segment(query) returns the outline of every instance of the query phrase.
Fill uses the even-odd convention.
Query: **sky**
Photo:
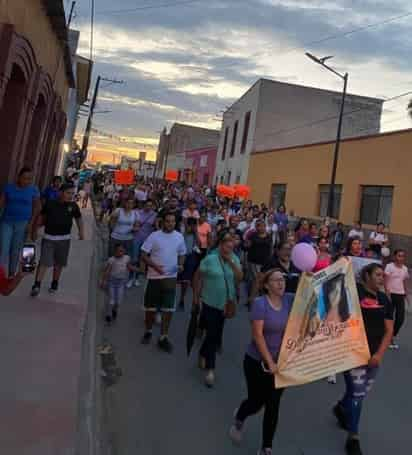
[[[122,141],[92,137],[91,145],[98,149],[146,151],[153,160],[160,131],[177,121],[220,130],[222,112],[246,91],[260,77],[339,91],[343,88],[341,80],[307,58],[304,51],[320,56],[333,55],[329,63],[339,71],[349,73],[349,92],[386,99],[412,90],[412,7],[407,0],[185,0],[97,0],[94,33],[94,81],[97,75],[123,80],[125,84],[102,83],[99,95],[98,110],[110,110],[108,114],[96,115],[94,125],[100,131],[122,137]],[[383,131],[412,127],[406,109],[410,95],[385,103],[382,124]],[[81,31],[79,53],[88,58],[90,50],[90,0],[78,0],[72,27]],[[345,32],[382,21],[388,22],[343,37]],[[81,121],[78,128],[81,133],[85,123]],[[65,0],[65,7],[69,7],[71,0]],[[409,14],[405,18],[390,19]]]

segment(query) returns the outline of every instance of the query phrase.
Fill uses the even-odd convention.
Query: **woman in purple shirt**
[[[277,361],[293,300],[293,294],[285,294],[285,280],[281,269],[271,269],[264,275],[262,283],[264,295],[255,299],[251,311],[252,333],[252,341],[248,347],[244,360],[244,370],[247,384],[248,398],[242,402],[235,415],[235,421],[230,430],[230,437],[234,443],[241,443],[244,422],[248,417],[257,413],[264,407],[263,434],[262,447],[258,455],[270,455],[272,451],[272,443],[277,425],[280,401],[284,389],[275,389],[275,374],[277,370]]]

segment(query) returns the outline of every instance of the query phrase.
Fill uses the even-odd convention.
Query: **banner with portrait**
[[[283,340],[278,361],[278,372],[276,376],[276,388],[299,385],[315,381],[368,363],[370,355],[352,265],[348,259],[342,258],[327,268],[315,274],[304,274],[300,281]]]

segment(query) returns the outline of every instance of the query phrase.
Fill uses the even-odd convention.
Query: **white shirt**
[[[108,263],[111,267],[110,274],[110,278],[114,279],[118,279],[127,280],[129,273],[128,265],[130,262],[130,257],[127,255],[120,257],[114,257],[109,258]]]
[[[397,294],[404,295],[406,294],[405,289],[405,283],[404,285],[405,280],[409,279],[409,275],[408,268],[403,264],[400,268],[393,263],[389,263],[385,268],[386,284],[387,291],[392,294]]]
[[[379,244],[382,245],[387,241],[387,237],[386,234],[379,233],[375,232],[372,232],[370,235],[370,239],[373,240]]]
[[[362,241],[364,238],[364,234],[362,230],[351,229],[348,235],[349,238],[359,237]]]
[[[115,211],[113,215],[118,217],[111,234],[111,237],[117,240],[125,241],[133,239],[133,228],[137,220],[137,213],[133,210],[127,213],[124,209],[120,208]]]
[[[186,248],[184,238],[180,232],[174,231],[167,233],[161,230],[151,233],[142,246],[141,250],[150,255],[151,260],[158,265],[162,267],[164,273],[160,274],[149,266],[148,271],[148,279],[156,279],[173,278],[177,277],[178,269],[178,256],[184,256],[186,253]]]
[[[143,202],[147,200],[147,192],[142,190],[136,189],[135,192],[135,198],[139,201],[143,201]]]
[[[276,245],[277,241],[278,225],[275,223],[271,224],[273,225],[267,225],[266,228],[268,234],[272,235],[272,244],[275,245]]]

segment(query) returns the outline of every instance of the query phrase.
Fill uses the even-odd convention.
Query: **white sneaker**
[[[126,284],[126,288],[129,289],[133,286],[133,279],[129,280]]]
[[[214,370],[208,370],[208,371],[205,377],[205,383],[207,387],[212,388],[214,387],[215,381],[215,377]]]
[[[234,420],[235,420],[229,431],[229,436],[234,444],[236,445],[240,445],[242,441],[243,437],[243,423],[242,423],[237,420],[236,421],[237,408],[234,413]]]
[[[389,346],[389,349],[394,350],[398,350],[399,348],[399,344],[398,344],[394,341],[393,340]]]
[[[135,287],[140,287],[142,284],[140,280],[138,279],[136,279],[133,284],[134,284]]]
[[[337,380],[336,375],[332,375],[327,378],[327,382],[330,384],[336,384],[337,382]]]

